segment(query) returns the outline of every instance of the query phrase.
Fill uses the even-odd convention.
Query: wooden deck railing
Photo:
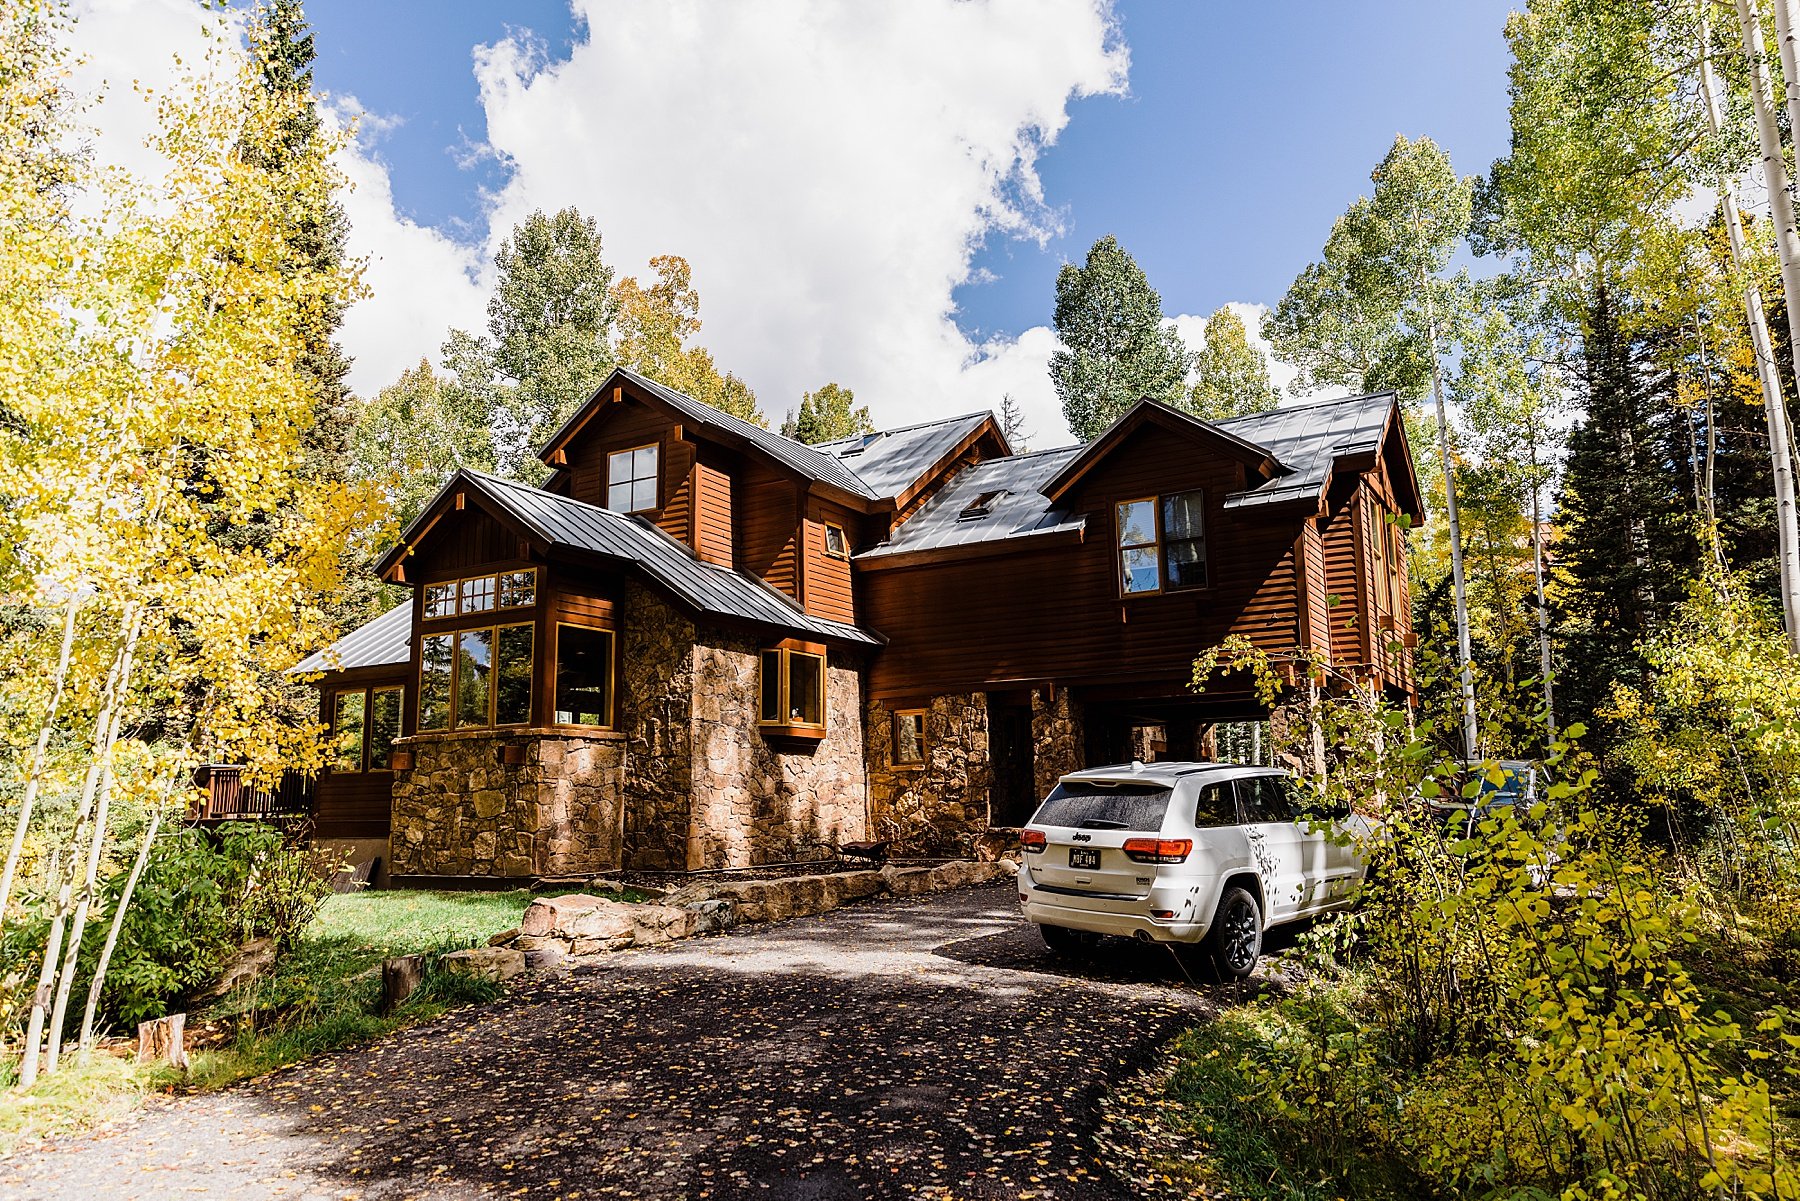
[[[252,786],[244,780],[244,767],[231,764],[208,764],[196,770],[196,783],[202,791],[202,797],[190,819],[201,824],[233,820],[276,819],[304,816],[312,810],[315,780],[293,773],[285,773],[273,788]]]

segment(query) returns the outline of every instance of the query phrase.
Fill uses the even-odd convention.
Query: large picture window
[[[521,725],[530,722],[533,669],[533,643],[535,630],[531,624],[502,627],[498,628],[494,675],[494,725]]]
[[[607,508],[623,513],[635,513],[656,509],[658,499],[658,446],[654,444],[609,454],[607,461]]]
[[[529,623],[466,630],[426,636],[422,645],[418,728],[422,731],[527,724],[531,717],[535,626]]]
[[[455,646],[455,635],[444,634],[427,636],[422,640],[419,698],[418,728],[422,730],[436,730],[449,728]]]
[[[790,648],[774,648],[761,653],[759,723],[768,726],[823,728],[825,724],[826,659],[823,654]]]
[[[338,692],[334,699],[332,768],[342,772],[358,772],[363,770],[363,760],[367,695],[363,690],[351,692]]]
[[[1116,503],[1115,507],[1121,593],[1126,596],[1154,594],[1167,590],[1206,587],[1208,579],[1204,521],[1204,493],[1196,490]]]
[[[603,727],[612,726],[613,694],[613,637],[612,631],[559,623],[556,637],[555,717],[557,724]]]
[[[391,769],[391,763],[393,744],[400,734],[403,696],[403,688],[396,686],[371,689],[370,696],[368,727],[368,767],[370,771]]]
[[[461,630],[457,635],[455,725],[463,727],[489,725],[493,633],[491,629]]]

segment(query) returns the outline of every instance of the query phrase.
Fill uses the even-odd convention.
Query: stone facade
[[[1034,779],[1038,798],[1046,797],[1063,775],[1079,770],[1085,765],[1085,738],[1081,707],[1067,688],[1038,688],[1032,692],[1032,725],[1034,749]]]
[[[893,765],[891,711],[875,703],[867,708],[867,753],[870,807],[874,837],[895,840],[901,850],[921,854],[966,853],[976,835],[988,826],[991,773],[986,694],[972,693],[933,697],[926,708],[926,751],[924,764],[916,768]]]
[[[400,743],[414,752],[413,768],[395,773],[391,870],[397,875],[465,875],[510,878],[590,874],[620,869],[699,870],[825,857],[835,845],[869,836],[861,725],[861,663],[855,656],[834,651],[827,660],[827,734],[820,740],[766,737],[756,723],[760,642],[752,636],[697,625],[642,586],[627,584],[618,604],[617,732],[572,735],[552,730],[488,730],[414,736]],[[522,764],[503,764],[502,747],[522,747]]]
[[[618,867],[620,859],[621,798],[624,775],[624,743],[612,735],[574,736],[541,732],[483,730],[414,736],[399,744],[414,753],[413,768],[395,773],[390,867],[394,875],[452,875],[509,878],[582,874]],[[514,766],[502,762],[502,750],[509,745],[523,746],[523,762]]]

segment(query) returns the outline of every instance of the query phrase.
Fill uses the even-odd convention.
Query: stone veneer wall
[[[1038,688],[1032,692],[1032,725],[1034,749],[1034,780],[1038,798],[1046,797],[1063,775],[1085,767],[1084,736],[1081,707],[1067,688],[1056,688],[1053,699],[1046,696],[1048,689]]]
[[[627,583],[618,610],[620,626],[617,725],[626,737],[628,755],[627,800],[624,827],[623,866],[640,869],[682,870],[690,866],[687,843],[691,802],[694,792],[694,746],[693,737],[695,624],[640,584]]]
[[[624,774],[624,746],[616,737],[558,735],[488,730],[416,736],[399,744],[414,753],[413,769],[394,773],[391,872],[395,875],[463,875],[508,878],[586,873],[616,868],[620,861],[620,799]],[[522,742],[526,761],[514,767],[499,762],[501,746]]]
[[[868,826],[861,720],[861,670],[856,658],[837,651],[827,657],[826,736],[819,741],[767,738],[756,728],[760,642],[747,636],[703,630],[693,651],[692,782],[686,865],[690,870],[746,866],[822,857],[838,844],[867,838]]]
[[[922,854],[965,853],[976,835],[988,826],[991,776],[986,694],[973,693],[933,697],[926,708],[926,763],[920,768],[895,767],[892,762],[892,719],[890,710],[872,702],[867,708],[867,760],[873,837],[896,840],[902,850]]]

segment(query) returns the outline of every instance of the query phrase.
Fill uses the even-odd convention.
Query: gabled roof
[[[1227,452],[1268,472],[1283,474],[1287,470],[1266,447],[1250,441],[1226,428],[1145,397],[1135,404],[1045,483],[1042,490],[1053,500],[1059,500],[1085,474],[1110,454],[1132,433],[1146,424],[1155,424],[1178,433],[1217,443]]]
[[[1288,472],[1227,498],[1225,508],[1243,508],[1323,496],[1336,460],[1378,454],[1392,426],[1400,424],[1396,394],[1391,391],[1281,407],[1270,411],[1220,422],[1217,427],[1266,448]],[[1401,507],[1416,519],[1423,517],[1418,485],[1406,455],[1406,478],[1394,480]]]
[[[753,424],[622,367],[614,369],[586,403],[545,443],[538,457],[548,463],[600,409],[611,403],[613,388],[627,383],[647,398],[672,410],[681,420],[708,431],[731,443],[746,446],[771,458],[804,477],[827,484],[863,500],[878,500],[878,495],[856,474],[831,454]]]
[[[991,412],[983,411],[819,444],[814,448],[835,457],[840,463],[854,472],[875,495],[884,499],[897,498],[977,436],[984,426],[994,426],[993,434],[1005,448],[1005,441]]]
[[[411,620],[412,602],[410,598],[340,638],[322,650],[306,657],[289,670],[294,674],[347,671],[358,668],[407,664],[411,655]]]
[[[1043,485],[1083,451],[1079,445],[988,460],[964,470],[895,530],[890,540],[855,556],[858,562],[870,566],[896,556],[1045,535],[1081,533],[1085,520],[1050,501],[1042,491]],[[983,497],[990,497],[983,513],[965,516]]]
[[[496,514],[518,526],[521,533],[544,548],[576,550],[636,571],[687,609],[701,614],[751,622],[841,642],[875,645],[879,640],[855,626],[807,615],[794,600],[753,576],[700,560],[684,545],[649,522],[485,473],[458,471],[376,567],[385,575],[453,502],[454,494],[463,488],[491,504]]]

